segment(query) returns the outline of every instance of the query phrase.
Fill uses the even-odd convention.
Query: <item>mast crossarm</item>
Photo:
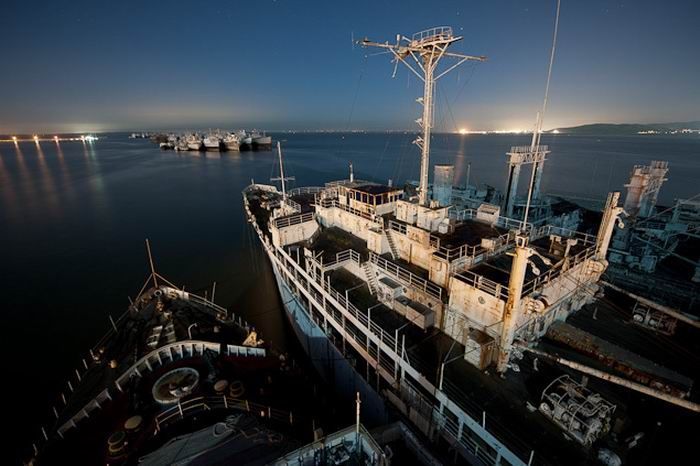
[[[400,55],[392,48],[390,48],[390,50],[394,55],[397,61],[400,61],[422,81],[424,81],[424,76],[417,71],[416,71],[410,63],[405,60],[405,58]],[[412,53],[408,55],[411,55],[415,60],[415,58]],[[423,68],[421,65],[421,69],[423,72]]]
[[[392,45],[387,42],[385,43],[379,43],[364,39],[356,42],[357,44],[366,47],[376,47],[390,49],[397,49],[401,51],[412,52],[420,54],[426,52],[426,48],[416,47],[405,45]],[[443,57],[457,58],[465,60],[479,61],[483,62],[488,60],[486,56],[475,56],[450,52],[444,52]]]

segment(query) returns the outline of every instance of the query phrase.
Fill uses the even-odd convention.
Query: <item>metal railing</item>
[[[331,208],[335,207],[350,213],[357,216],[361,217],[374,222],[381,228],[383,228],[383,218],[354,208],[345,204],[341,204],[336,198],[325,198],[320,201],[320,206],[326,208]]]
[[[402,223],[393,220],[389,220],[389,227],[390,229],[398,232],[404,235],[407,235],[407,226]]]
[[[418,32],[413,34],[411,42],[414,43],[421,43],[427,41],[438,39],[447,39],[453,36],[452,28],[448,26],[440,26]]]
[[[549,150],[548,145],[538,145],[534,147],[534,151],[532,146],[512,146],[508,154],[526,154],[535,153],[548,152]]]
[[[476,217],[476,210],[468,208],[459,210],[453,208],[448,211],[448,217],[460,221],[469,220]]]
[[[357,263],[359,265],[361,261],[360,253],[352,249],[348,249],[343,251],[336,253],[335,260],[330,262],[324,263],[320,263],[316,261],[320,268],[325,271],[333,269],[341,266],[350,261]]]
[[[288,196],[292,196],[300,194],[317,194],[321,192],[327,188],[315,186],[308,186],[306,187],[300,187],[291,189],[287,191]]]
[[[596,236],[552,225],[546,225],[535,229],[534,228],[531,234],[531,239],[534,240],[542,238],[551,235],[555,235],[567,238],[573,238],[581,240],[585,245],[592,245],[596,243],[597,238]]]
[[[497,298],[505,301],[508,297],[508,287],[500,284],[468,270],[455,274],[465,283],[477,289],[484,291]]]
[[[424,292],[442,301],[443,288],[423,278],[416,275],[404,268],[394,263],[383,258],[370,250],[369,257],[370,262],[376,265],[381,270],[387,274],[397,279],[406,285],[419,291]]]
[[[193,415],[201,412],[216,409],[237,410],[252,413],[259,417],[273,420],[287,424],[293,424],[293,415],[291,411],[282,410],[243,399],[234,398],[229,396],[221,395],[219,396],[201,396],[188,399],[177,404],[158,414],[155,419],[155,427],[157,431],[184,418],[189,415]]]
[[[588,259],[594,256],[596,248],[595,246],[591,246],[572,256],[565,259],[568,261],[568,266],[565,271],[561,265],[551,268],[547,273],[538,276],[532,280],[524,284],[522,292],[522,296],[526,296],[538,289],[540,287],[554,280],[563,273],[577,266]]]
[[[284,201],[284,203],[298,213],[301,213],[302,209],[301,205],[292,199],[288,196]]]
[[[283,228],[311,221],[314,219],[314,212],[307,212],[302,214],[297,214],[280,218],[274,220],[274,224],[276,228]]]

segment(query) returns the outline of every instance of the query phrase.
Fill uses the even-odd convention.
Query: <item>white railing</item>
[[[376,466],[385,466],[390,464],[382,449],[361,424],[359,428],[359,437],[356,432],[356,427],[353,425],[324,437],[289,453],[277,459],[269,465],[280,466],[300,466],[320,464],[334,464],[334,461],[319,463],[319,451],[332,452],[335,447],[351,445],[349,454],[359,458],[366,456],[368,461],[361,460],[360,463]]]
[[[456,274],[463,282],[477,289],[484,291],[497,298],[506,301],[508,297],[508,287],[500,284],[468,270]]]
[[[289,197],[287,197],[284,202],[288,206],[298,213],[301,213],[302,209],[301,205]]]
[[[359,210],[347,205],[341,203],[336,199],[331,199],[327,198],[320,201],[320,206],[324,208],[338,208],[345,211],[357,216],[361,217],[374,222],[381,228],[383,228],[383,218],[379,216],[374,215],[370,213]]]
[[[585,245],[592,245],[596,243],[597,238],[596,236],[552,225],[546,225],[532,230],[531,239],[534,240],[539,239],[551,235],[555,235],[567,238],[573,238],[581,240]]]
[[[415,289],[426,293],[442,301],[442,288],[435,284],[423,278],[418,276],[398,265],[393,263],[370,251],[369,259],[371,263],[375,264],[379,269],[408,286]]]
[[[590,258],[594,256],[596,248],[594,244],[576,254],[576,255],[567,257],[568,267],[564,271],[561,265],[550,268],[547,273],[538,276],[532,280],[524,284],[522,292],[522,296],[526,296],[535,291],[542,286],[550,282],[566,271],[571,269]]]
[[[361,257],[359,253],[353,249],[349,249],[336,253],[335,260],[327,263],[317,263],[323,271],[331,270],[341,266],[350,261],[357,263],[359,265],[361,261]]]
[[[548,152],[549,150],[548,145],[538,145],[534,147],[534,149],[530,146],[512,146],[508,154],[526,154],[535,153]]]
[[[459,210],[457,209],[450,209],[448,212],[448,216],[458,221],[462,221],[472,219],[476,217],[476,210],[468,208]]]
[[[276,228],[283,228],[311,221],[314,219],[314,212],[307,212],[302,214],[297,214],[280,218],[274,220],[274,224]]]
[[[437,38],[444,39],[451,38],[453,35],[452,28],[448,26],[440,26],[418,32],[412,35],[412,43],[421,43],[425,41],[434,40]]]
[[[306,187],[301,187],[290,189],[287,195],[292,196],[300,194],[317,194],[321,192],[326,188],[323,187],[310,186]]]

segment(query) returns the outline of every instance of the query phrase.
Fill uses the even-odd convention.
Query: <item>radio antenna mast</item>
[[[463,38],[462,36],[454,36],[451,27],[442,26],[415,33],[411,39],[397,35],[395,44],[373,42],[365,38],[357,43],[365,47],[374,47],[386,49],[393,54],[395,66],[393,76],[396,72],[396,67],[400,61],[424,83],[424,95],[416,100],[423,105],[423,116],[415,121],[423,130],[422,136],[417,137],[414,142],[421,150],[421,167],[419,191],[419,203],[425,206],[429,205],[428,192],[430,140],[433,121],[434,99],[434,90],[436,81],[440,78],[467,61],[486,61],[486,56],[474,56],[448,52],[449,46]],[[442,58],[448,58],[456,60],[444,70],[436,74],[437,67]]]
[[[271,181],[281,181],[281,185],[283,197],[283,201],[286,202],[287,198],[286,181],[294,181],[296,177],[285,177],[281,146],[280,142],[278,140],[277,145],[278,157],[280,172],[280,176],[278,177],[270,178]]]
[[[539,183],[541,174],[547,151],[546,147],[540,147],[540,140],[544,116],[546,109],[550,82],[557,41],[560,6],[560,0],[557,0],[557,5],[553,37],[546,83],[544,98],[541,112],[538,112],[536,123],[531,144],[530,152],[535,155],[528,192],[528,196],[522,225],[522,229],[525,230],[527,223],[531,200],[534,189],[539,197]]]

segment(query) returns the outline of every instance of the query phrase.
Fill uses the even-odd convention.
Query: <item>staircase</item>
[[[390,229],[386,229],[385,232],[390,249],[390,255],[391,255],[393,259],[397,259],[401,256],[400,255],[393,239]]]
[[[376,295],[377,291],[377,286],[378,286],[375,272],[373,271],[369,261],[362,263],[362,268],[364,272],[367,282],[369,290],[372,295]]]

